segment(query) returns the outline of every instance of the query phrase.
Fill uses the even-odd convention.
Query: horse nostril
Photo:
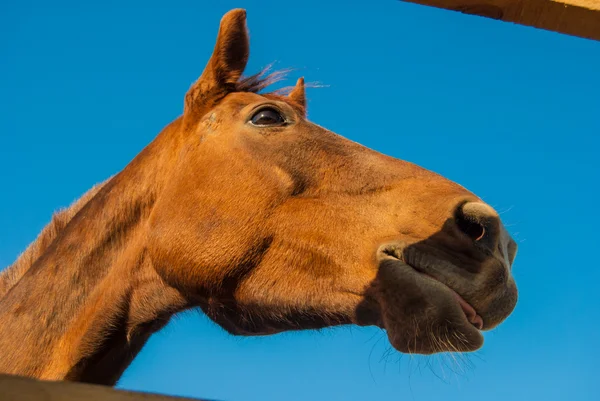
[[[495,249],[496,243],[501,225],[499,217],[495,210],[485,203],[484,202],[467,202],[459,205],[455,212],[454,217],[456,227],[464,234],[476,242],[486,242],[490,248]]]
[[[457,216],[456,220],[458,228],[465,234],[475,241],[479,241],[485,237],[486,231],[484,226],[478,222],[469,220],[463,216]]]

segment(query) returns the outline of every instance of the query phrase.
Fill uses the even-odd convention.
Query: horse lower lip
[[[477,313],[473,307],[467,302],[457,293],[453,291],[462,309],[470,323],[471,323],[480,331],[483,327],[483,319]]]
[[[431,276],[427,274],[423,273],[424,274],[441,283],[449,289],[454,294],[464,313],[468,321],[475,326],[478,330],[482,330],[483,326],[483,320],[481,316],[479,316],[473,306],[471,305],[455,291],[451,288],[440,281]]]
[[[482,317],[479,315],[477,313],[473,306],[471,305],[454,290],[442,282],[438,280],[434,277],[428,274],[423,272],[411,265],[410,266],[418,272],[427,276],[441,283],[452,292],[455,296],[468,321],[475,327],[479,330],[483,330],[484,323]],[[400,260],[402,260],[395,256],[394,257]]]
[[[453,289],[434,277],[422,271],[414,266],[407,263],[402,256],[393,251],[384,251],[385,254],[406,264],[412,268],[416,271],[437,281],[443,285],[451,291],[455,296],[468,321],[476,328],[479,330],[483,330],[484,323],[482,318],[477,312],[473,306],[471,305],[454,290]]]

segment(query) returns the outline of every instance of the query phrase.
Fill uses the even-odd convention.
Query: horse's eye
[[[285,120],[279,111],[273,108],[264,108],[255,113],[250,120],[251,124],[261,127],[275,126],[279,126],[285,124]]]

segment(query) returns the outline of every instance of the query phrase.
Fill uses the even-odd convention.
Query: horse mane
[[[55,212],[49,224],[44,227],[36,239],[28,246],[24,252],[19,255],[15,262],[0,273],[0,299],[4,297],[8,292],[46,251],[52,243],[62,232],[75,215],[93,198],[108,181],[96,185],[85,193],[85,194],[68,207]],[[237,92],[245,92],[258,93],[272,84],[282,80],[287,74],[288,70],[280,70],[269,73],[271,66],[267,66],[258,73],[247,77],[242,77],[236,84],[234,90]],[[272,98],[282,96],[291,89],[289,88],[283,88],[269,94]]]
[[[37,237],[16,260],[15,262],[0,273],[0,299],[16,284],[25,273],[44,253],[64,229],[71,220],[83,207],[86,203],[94,197],[107,181],[96,185],[89,190],[81,197],[68,207],[55,212],[49,224],[46,225]]]

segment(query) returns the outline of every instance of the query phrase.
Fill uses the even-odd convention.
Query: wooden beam
[[[410,2],[452,10],[520,24],[595,40],[600,40],[600,0],[403,0]]]
[[[0,374],[0,400],[5,401],[120,401],[201,401],[193,399],[118,390],[108,387],[102,386],[68,382],[51,382],[41,381],[29,378],[14,376]]]

